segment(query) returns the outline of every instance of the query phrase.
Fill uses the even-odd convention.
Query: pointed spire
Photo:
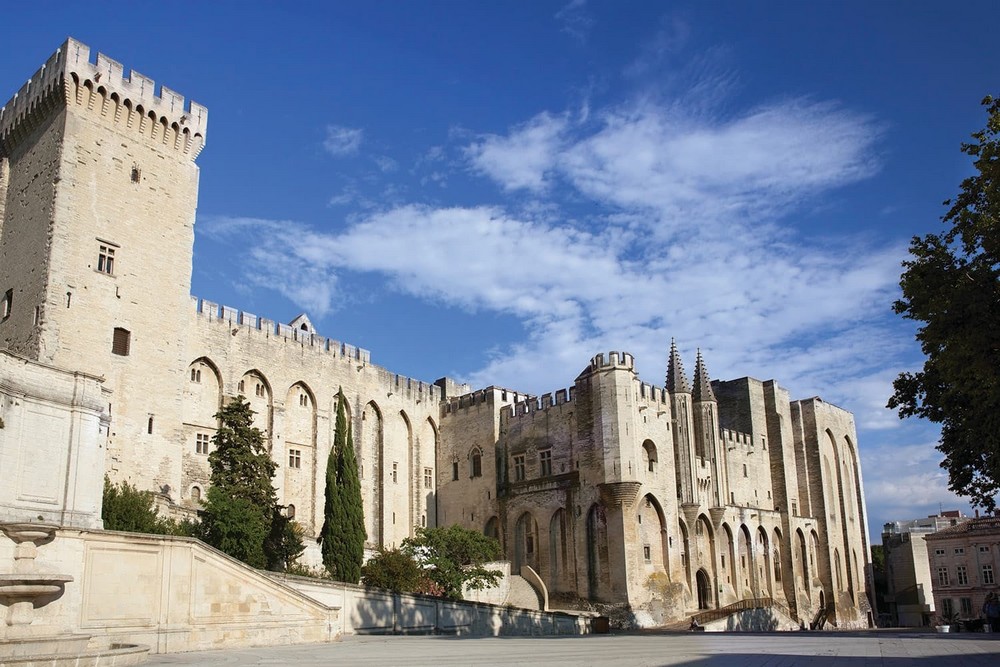
[[[693,401],[717,401],[712,389],[708,373],[705,366],[700,350],[698,348],[696,359],[696,365],[694,377]]]
[[[674,339],[672,338],[666,378],[666,387],[669,393],[690,393],[691,391],[676,344]]]

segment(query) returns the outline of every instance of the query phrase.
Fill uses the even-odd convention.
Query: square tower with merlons
[[[92,60],[89,47],[69,38],[0,111],[0,347],[31,359],[104,377],[113,394],[109,409],[116,420],[109,440],[110,468],[124,455],[133,460],[119,463],[144,467],[173,465],[161,457],[162,445],[177,437],[175,419],[158,419],[179,413],[177,392],[156,392],[156,387],[176,387],[186,368],[183,331],[187,321],[199,171],[195,161],[206,140],[207,110],[136,72],[125,73],[122,65],[100,53]]]

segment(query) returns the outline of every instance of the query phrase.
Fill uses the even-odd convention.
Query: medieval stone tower
[[[178,424],[158,423],[157,415],[178,410],[163,405],[180,401],[178,392],[156,392],[154,387],[177,387],[186,366],[183,341],[189,303],[193,231],[198,185],[196,158],[204,143],[208,111],[162,86],[157,96],[153,81],[133,71],[126,79],[122,65],[100,54],[91,64],[89,47],[69,38],[4,108],[0,123],[0,283],[5,288],[0,346],[40,362],[103,376],[113,393],[110,411],[115,419],[108,443],[112,466],[154,466],[165,443],[180,438]]]

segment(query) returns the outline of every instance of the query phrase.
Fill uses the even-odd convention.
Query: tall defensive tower
[[[103,376],[113,392],[109,468],[128,463],[127,470],[149,470],[153,479],[171,479],[175,475],[156,467],[169,467],[163,446],[179,438],[168,420],[156,420],[159,414],[179,414],[177,391],[155,391],[159,386],[179,387],[187,367],[183,333],[189,309],[193,235],[198,185],[196,158],[204,144],[208,111],[174,92],[133,71],[126,78],[121,64],[99,53],[92,63],[88,46],[69,38],[0,111],[0,326],[0,347],[44,363]]]

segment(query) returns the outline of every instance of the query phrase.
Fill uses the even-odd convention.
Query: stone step
[[[512,575],[510,578],[510,590],[506,602],[507,605],[528,609],[537,610],[541,609],[541,602],[537,592],[528,581],[519,575]]]

